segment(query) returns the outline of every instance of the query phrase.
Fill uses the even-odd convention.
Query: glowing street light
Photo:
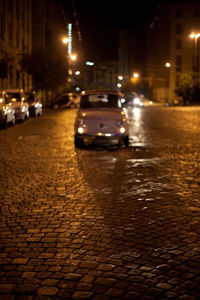
[[[77,59],[77,55],[75,54],[71,54],[70,57],[71,60],[74,61]]]
[[[133,76],[136,80],[137,79],[140,77],[138,73],[136,71],[134,74],[133,72]]]
[[[188,36],[192,39],[198,39],[200,37],[200,33],[196,33],[193,32]]]
[[[199,65],[198,58],[197,43],[198,38],[200,38],[200,33],[198,32],[192,32],[192,34],[191,32],[189,36],[190,38],[190,39],[194,40],[194,45],[195,61],[195,70],[193,70],[197,73],[198,73],[198,69]]]
[[[119,80],[123,80],[123,76],[119,75],[118,78]]]
[[[172,65],[168,62],[166,62],[165,65],[166,68],[170,68],[171,66]]]
[[[68,44],[68,40],[69,42],[68,37],[64,37],[62,40],[63,44]]]

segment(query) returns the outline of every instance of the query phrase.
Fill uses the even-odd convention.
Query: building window
[[[182,40],[177,40],[176,43],[176,48],[177,50],[181,50],[182,48]]]
[[[176,57],[176,70],[177,72],[181,72],[182,70],[182,56],[178,55]]]
[[[182,24],[176,24],[176,34],[181,34],[182,32]]]

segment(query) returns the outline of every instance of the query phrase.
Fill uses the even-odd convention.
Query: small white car
[[[80,100],[80,105],[78,110],[76,119],[75,124],[75,146],[79,148],[83,147],[85,145],[95,144],[106,145],[114,144],[117,145],[123,145],[128,146],[129,142],[129,124],[124,111],[121,104],[121,95],[117,92],[109,91],[87,91],[82,94]]]
[[[15,123],[15,111],[11,102],[10,103],[4,91],[0,91],[0,128],[6,128],[8,124],[10,124],[14,125]]]
[[[7,89],[6,92],[6,94],[9,99],[12,103],[15,110],[15,120],[18,121],[22,121],[26,120],[29,116],[29,107],[27,103],[25,101],[25,97],[23,89]]]

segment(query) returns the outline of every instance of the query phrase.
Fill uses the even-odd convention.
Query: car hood
[[[123,116],[124,118],[124,113],[122,109],[114,108],[99,108],[97,109],[83,109],[79,110],[78,116],[85,119],[94,120],[117,120],[122,118]]]

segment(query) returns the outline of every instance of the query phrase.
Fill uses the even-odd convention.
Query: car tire
[[[2,125],[2,128],[5,129],[6,129],[8,125],[7,121],[7,117],[5,117],[5,119]]]
[[[84,144],[83,140],[82,140],[75,135],[74,144],[75,142],[75,147],[78,148],[83,148]]]
[[[127,147],[128,147],[129,143],[129,137],[127,135],[124,139],[124,146]]]
[[[15,124],[15,117],[13,115],[12,121],[10,123],[11,126],[14,126]]]

